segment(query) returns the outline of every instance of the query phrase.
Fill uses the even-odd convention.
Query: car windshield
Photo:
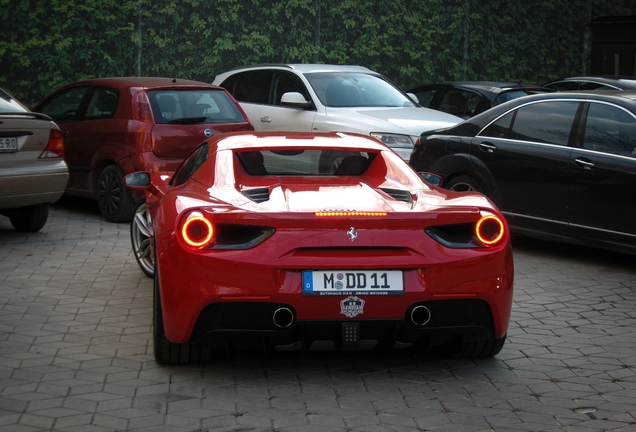
[[[153,90],[147,92],[156,124],[185,124],[208,123],[242,123],[247,121],[227,94],[221,90],[206,89],[194,90],[190,89],[182,90],[172,89],[168,90]]]
[[[23,107],[18,101],[5,92],[0,90],[0,112],[28,112],[28,110]]]
[[[391,83],[380,76],[372,74],[357,72],[318,72],[304,74],[313,88],[321,102],[328,107],[412,107],[416,106],[407,96]]]

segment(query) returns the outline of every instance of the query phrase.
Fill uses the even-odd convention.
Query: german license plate
[[[0,152],[17,152],[17,138],[13,137],[8,137],[10,138],[0,138]]]
[[[404,294],[403,272],[399,270],[313,270],[309,271],[303,271],[303,293],[307,295],[397,295]]]

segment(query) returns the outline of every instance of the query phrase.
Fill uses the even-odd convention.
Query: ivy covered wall
[[[636,14],[636,2],[632,0],[544,0],[522,1],[496,0],[192,0],[0,0],[0,86],[27,103],[37,101],[61,85],[88,77],[144,75],[188,78],[211,82],[216,74],[240,65],[285,62],[359,64],[381,72],[405,88],[421,83],[455,79],[508,80],[541,83],[553,78],[584,73],[588,67],[586,57],[586,22],[598,16]]]

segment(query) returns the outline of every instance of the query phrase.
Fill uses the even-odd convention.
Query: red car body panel
[[[260,133],[256,134],[231,134],[206,140],[210,148],[206,160],[182,185],[169,185],[166,173],[152,174],[152,186],[147,189],[147,201],[153,220],[158,282],[166,338],[173,343],[192,343],[194,330],[207,306],[225,303],[267,303],[290,305],[298,322],[349,320],[359,322],[379,320],[405,320],[410,307],[419,302],[482,300],[490,307],[495,338],[504,338],[507,332],[512,302],[514,265],[506,224],[493,204],[481,194],[452,192],[428,185],[391,150],[374,140],[362,136],[331,133],[318,135]],[[248,175],[235,154],[256,148],[273,148],[284,153],[312,147],[344,150],[366,150],[379,153],[362,176],[306,176]],[[363,312],[350,319],[344,316],[340,304],[348,295],[303,295],[303,270],[361,270],[369,269],[402,270],[405,293],[398,295],[360,295],[364,300]],[[234,250],[207,248],[194,250],[185,244],[180,232],[184,216],[195,208],[217,227],[270,227],[273,233],[254,247]],[[492,247],[450,247],[439,242],[425,231],[426,227],[459,226],[475,223],[484,213],[500,217],[504,231],[502,239]],[[267,187],[269,200],[256,203],[241,192],[258,187]],[[411,202],[395,199],[384,191],[394,189],[409,191]],[[326,210],[366,212],[360,215],[324,216],[316,214]],[[353,241],[346,233],[354,227],[357,234]]]

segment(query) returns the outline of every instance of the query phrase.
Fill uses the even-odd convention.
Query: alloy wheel
[[[155,267],[154,251],[152,247],[152,243],[154,235],[150,213],[147,211],[147,207],[145,201],[141,201],[136,208],[131,224],[131,240],[133,252],[138,263],[143,272],[149,277],[154,277]]]

